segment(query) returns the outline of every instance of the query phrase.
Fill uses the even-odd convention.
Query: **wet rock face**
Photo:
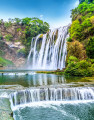
[[[0,98],[0,120],[14,120],[13,117],[13,113],[10,107],[10,103],[8,99],[6,98]]]
[[[21,25],[18,25],[14,24],[9,27],[6,27],[3,20],[2,20],[0,24],[0,56],[5,59],[12,61],[16,67],[20,66],[21,65],[22,67],[25,62],[25,56],[26,58],[25,54],[21,53],[22,54],[18,54],[18,50],[25,49],[25,47],[21,42],[22,37],[24,36],[24,32],[23,32],[25,29],[25,27]],[[0,65],[1,68],[3,66],[1,65]],[[21,58],[22,60],[20,63]]]
[[[18,55],[15,49],[11,48],[8,44],[2,41],[0,41],[0,51],[2,51],[2,57],[13,62],[16,67],[23,65],[24,65],[25,61],[25,57],[24,54]],[[0,67],[2,67],[1,64]]]

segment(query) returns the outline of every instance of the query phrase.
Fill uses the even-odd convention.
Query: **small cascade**
[[[66,27],[62,27],[57,29],[51,30],[46,34],[42,35],[43,34],[38,35],[37,37],[32,39],[31,44],[31,48],[28,56],[27,63],[27,67],[28,69],[39,70],[43,69],[50,70],[48,69],[52,70],[61,69],[65,68],[65,63],[67,51],[66,48],[66,40],[69,36],[68,34],[68,30],[69,26],[64,26]]]
[[[82,100],[80,101],[87,100],[94,100],[94,88],[90,87],[82,87],[84,88],[79,87],[77,88],[46,88],[30,89],[24,90],[12,93],[10,97],[11,101],[12,108],[20,105],[31,103],[35,102],[48,101],[77,101]]]

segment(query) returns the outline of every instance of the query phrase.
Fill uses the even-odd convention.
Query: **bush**
[[[70,56],[68,60],[68,64],[69,64],[73,61],[74,62],[78,62],[79,60],[74,56]]]
[[[4,25],[4,27],[8,28],[12,26],[12,24],[9,20],[9,22],[5,22]]]
[[[88,57],[92,59],[94,59],[94,37],[91,37],[86,47],[86,52]]]
[[[65,71],[64,72],[65,75],[72,76],[92,76],[94,73],[94,67],[93,69],[94,66],[91,65],[91,63],[89,63],[85,60],[81,60],[83,61],[76,62],[76,63],[73,61],[69,63]]]
[[[93,15],[90,19],[90,21],[94,26],[94,16]]]
[[[22,57],[20,56],[25,57],[27,53],[27,52],[25,48],[23,48],[17,51],[17,53],[18,57]]]
[[[70,36],[68,39],[67,37],[67,42],[72,42],[72,40]]]
[[[17,32],[21,31],[21,28],[19,28],[18,27]]]
[[[87,61],[91,63],[92,64],[94,64],[94,59],[87,58]]]
[[[25,48],[23,48],[19,50],[18,49],[17,53],[21,53],[25,54],[26,53]]]
[[[86,53],[84,49],[84,47],[80,42],[76,41],[72,42],[68,42],[67,48],[68,52],[68,59],[70,55],[71,56],[75,56],[76,58],[81,60],[86,58]]]
[[[83,60],[77,63],[78,68],[83,69],[88,69],[88,67],[92,66],[90,65],[92,64],[86,61],[87,60]]]
[[[11,41],[13,38],[14,37],[10,34],[9,34],[5,36],[5,38],[7,41]]]

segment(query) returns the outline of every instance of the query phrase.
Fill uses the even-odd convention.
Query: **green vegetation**
[[[0,32],[0,40],[4,39],[3,38],[2,34]]]
[[[4,25],[5,28],[8,28],[12,26],[12,24],[10,20],[9,22],[5,22]]]
[[[5,39],[8,41],[12,41],[13,37],[11,34],[9,34],[5,36]]]
[[[64,75],[64,72],[59,70],[55,70],[57,71],[38,71],[35,73],[39,73],[50,74],[63,75]]]
[[[0,58],[0,67],[6,66],[10,66],[14,64],[12,62],[1,57]]]
[[[17,32],[21,31],[21,28],[19,28],[18,27]]]
[[[39,39],[42,39],[43,38],[43,34],[42,33],[39,37]]]
[[[94,1],[85,0],[83,1],[82,1],[80,5],[76,8],[72,10],[71,19],[72,17],[72,23],[69,29],[70,37],[67,39],[68,43],[68,49],[67,64],[66,70],[64,72],[65,75],[70,76],[93,76],[94,74]]]
[[[85,0],[85,3],[83,0],[82,2],[78,7],[72,10],[71,19],[72,17],[72,23],[69,29],[70,36],[67,40],[68,42],[68,46],[67,44],[68,50],[67,63],[67,67],[65,71],[64,72],[65,75],[74,76],[90,76],[94,75],[94,1],[91,1]]]
[[[64,74],[68,76],[68,75],[71,76],[92,76],[94,73],[94,64],[91,64],[90,60],[88,63],[86,60],[83,60],[79,61],[76,57],[72,56],[70,56],[68,61],[68,65],[65,71],[64,70]]]
[[[1,26],[5,25],[4,26],[5,34],[4,36],[0,35],[0,40],[3,40],[4,37],[7,41],[16,41],[16,40],[21,42],[25,47],[26,55],[28,54],[31,44],[31,42],[32,38],[37,36],[39,34],[45,34],[48,30],[49,32],[49,25],[48,23],[43,21],[43,20],[38,19],[40,18],[33,17],[35,18],[31,18],[25,17],[27,18],[19,19],[21,18],[17,18],[11,19],[11,18],[7,21],[9,22],[4,22],[1,18],[0,23]],[[16,37],[14,40],[15,35]],[[17,37],[18,35],[18,39]]]
[[[23,19],[22,20],[22,25],[25,25],[26,27],[25,32],[24,30],[25,35],[22,41],[22,42],[26,47],[26,51],[30,51],[29,50],[31,43],[32,38],[38,35],[39,34],[45,34],[49,29],[49,24],[47,22],[43,22],[43,21],[37,18],[25,18]]]
[[[15,52],[14,52],[16,57],[14,58],[19,57],[17,58],[22,57],[24,58],[27,57],[28,54],[30,49],[31,43],[32,38],[38,36],[36,35],[41,34],[39,39],[39,43],[42,43],[41,42],[43,37],[43,33],[44,35],[48,30],[49,32],[49,25],[48,23],[43,21],[38,18],[29,18],[27,17],[22,19],[18,18],[14,18],[14,19],[9,18],[7,22],[3,21],[3,19],[0,20],[0,29],[1,27],[0,32],[0,66],[6,66],[13,63],[11,63],[11,62],[5,59],[8,54],[8,52],[13,52],[10,49],[12,48],[8,48],[8,46],[6,42],[6,41],[11,42],[12,42],[16,45],[15,46],[19,43],[16,44],[15,43],[15,42],[19,42],[20,45],[23,46],[20,48],[25,47],[22,49],[14,47],[16,48],[14,48]],[[38,49],[40,48],[40,44],[39,44]]]
[[[88,42],[87,46],[86,47],[86,52],[88,57],[94,59],[94,37],[91,37],[89,41]]]
[[[25,48],[21,48],[23,49],[19,49],[17,52],[17,53],[26,54]]]

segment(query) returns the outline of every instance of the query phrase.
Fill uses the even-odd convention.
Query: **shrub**
[[[19,57],[23,56],[21,57],[25,57],[27,53],[26,49],[24,48],[21,49],[17,51],[17,56]]]
[[[92,64],[86,61],[87,60],[83,60],[77,63],[78,68],[83,69],[88,69],[88,67],[92,66],[90,65]]]
[[[87,61],[91,63],[92,64],[94,64],[94,59],[87,58]]]
[[[4,25],[4,27],[8,28],[12,26],[12,24],[9,20],[9,22],[5,22]]]
[[[94,73],[94,67],[93,69],[94,66],[90,66],[92,65],[85,60],[81,60],[83,61],[75,62],[73,61],[69,63],[65,71],[64,72],[65,75],[72,76],[92,76]]]
[[[79,60],[74,56],[70,56],[68,60],[68,64],[72,62],[73,61],[74,62],[78,62]]]
[[[18,27],[17,32],[21,31],[21,28],[19,28]]]
[[[18,26],[21,22],[21,19],[17,18],[14,19],[14,20]]]
[[[84,49],[84,47],[80,42],[76,41],[72,42],[68,42],[67,48],[68,52],[68,59],[70,55],[71,56],[75,56],[76,58],[81,60],[86,58],[86,53]]]
[[[92,59],[94,59],[94,37],[91,37],[86,47],[86,52],[88,57]]]
[[[93,63],[91,67],[94,68],[94,64]]]
[[[68,39],[67,37],[67,42],[72,42],[72,40],[70,36]]]
[[[9,34],[5,36],[5,38],[7,41],[11,41],[13,38],[14,37],[10,34]]]
[[[26,53],[25,48],[21,48],[23,49],[19,49],[17,52],[17,53],[21,53],[25,54]]]
[[[94,23],[94,17],[93,15],[90,19],[90,21],[93,25]]]

